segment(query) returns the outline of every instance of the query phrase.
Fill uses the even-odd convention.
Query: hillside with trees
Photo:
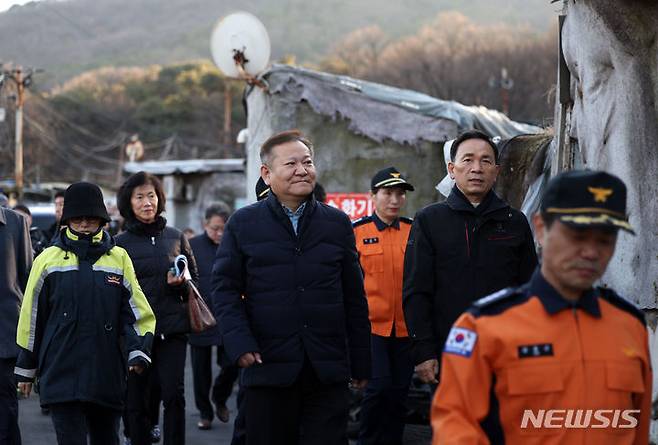
[[[529,26],[542,32],[556,23],[555,6],[547,0],[470,0],[463,2],[448,0],[408,0],[401,2],[370,0],[166,0],[79,0],[53,1],[47,0],[14,7],[0,15],[0,61],[38,67],[46,70],[39,79],[43,86],[51,87],[87,70],[107,66],[145,66],[153,64],[163,65],[209,57],[209,39],[212,28],[220,17],[237,10],[244,10],[254,13],[263,21],[271,37],[274,61],[293,54],[299,63],[318,62],[343,37],[354,30],[376,24],[392,38],[413,34],[439,13],[454,10],[466,15],[480,25],[503,23],[513,26]]]
[[[409,0],[403,4],[396,2],[329,0],[323,2],[247,0],[242,2],[199,0],[68,0],[60,2],[41,2],[13,8],[0,15],[0,61],[43,68],[28,91],[25,110],[25,181],[71,181],[83,178],[109,186],[118,184],[122,149],[131,136],[138,135],[145,148],[145,160],[244,156],[234,142],[238,131],[247,124],[241,102],[244,83],[224,78],[209,59],[208,40],[215,18],[237,8],[254,12],[267,24],[273,45],[273,59],[293,61],[308,67],[424,92],[438,98],[508,110],[513,119],[541,124],[550,123],[556,69],[557,35],[547,2],[514,0],[498,1],[472,0],[460,3],[463,11],[441,12],[454,2],[446,0]],[[13,177],[13,89],[8,81],[0,92],[0,106],[8,111],[5,122],[0,124],[0,176]],[[504,67],[514,85],[510,90],[500,89],[501,71]],[[231,117],[230,129],[224,126],[226,113]]]

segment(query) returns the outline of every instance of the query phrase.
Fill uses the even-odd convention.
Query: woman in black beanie
[[[155,383],[160,385],[164,408],[163,421],[163,431],[164,445],[181,445],[185,443],[184,371],[187,346],[187,335],[190,329],[187,307],[187,284],[182,277],[175,277],[170,270],[176,257],[180,254],[186,255],[192,280],[198,281],[197,267],[189,244],[181,231],[166,225],[166,220],[161,215],[165,208],[165,195],[160,181],[153,175],[141,171],[127,179],[118,192],[117,203],[120,213],[125,218],[124,232],[117,236],[117,244],[127,250],[134,263],[138,281],[155,313],[157,322],[152,354],[152,367],[140,375],[129,375],[127,398],[127,418],[132,445],[146,445],[151,443],[150,433],[151,427],[147,389]]]
[[[22,392],[29,396],[34,378],[39,377],[41,405],[49,407],[59,444],[86,444],[88,435],[92,444],[118,445],[118,429],[126,382],[126,371],[132,376],[144,372],[150,362],[149,353],[155,325],[154,315],[139,285],[130,259],[125,250],[115,245],[113,238],[101,228],[109,219],[100,188],[92,183],[78,182],[66,189],[62,220],[66,226],[55,239],[53,245],[42,252],[33,264],[22,304],[16,339],[20,349],[15,372]]]

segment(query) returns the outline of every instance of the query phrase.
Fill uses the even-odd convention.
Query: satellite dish
[[[255,77],[268,66],[271,46],[267,30],[260,20],[250,13],[244,12],[236,12],[225,17],[218,22],[211,35],[210,46],[213,59],[218,68],[228,77],[244,79],[251,83],[257,83]]]

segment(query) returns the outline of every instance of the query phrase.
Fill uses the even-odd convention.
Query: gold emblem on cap
[[[401,173],[398,172],[398,173],[391,172],[390,175],[395,178],[399,178],[401,174]]]
[[[588,191],[593,194],[595,202],[600,202],[605,203],[610,195],[613,193],[613,190],[608,188],[602,188],[588,187]]]

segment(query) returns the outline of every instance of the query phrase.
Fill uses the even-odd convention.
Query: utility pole
[[[232,143],[231,132],[231,128],[232,124],[231,120],[232,116],[232,99],[231,94],[230,79],[224,79],[224,115],[223,136],[224,152],[225,156],[227,156],[230,144]]]
[[[17,193],[17,200],[21,203],[23,196],[23,126],[23,116],[24,94],[25,86],[21,68],[19,67],[14,72],[14,79],[17,89],[16,105],[15,132],[15,181]]]
[[[23,110],[25,99],[25,89],[31,85],[33,70],[29,68],[25,73],[21,67],[10,70],[3,73],[4,77],[12,80],[16,87],[15,145],[15,183],[18,202],[22,201],[24,184],[23,153]]]

